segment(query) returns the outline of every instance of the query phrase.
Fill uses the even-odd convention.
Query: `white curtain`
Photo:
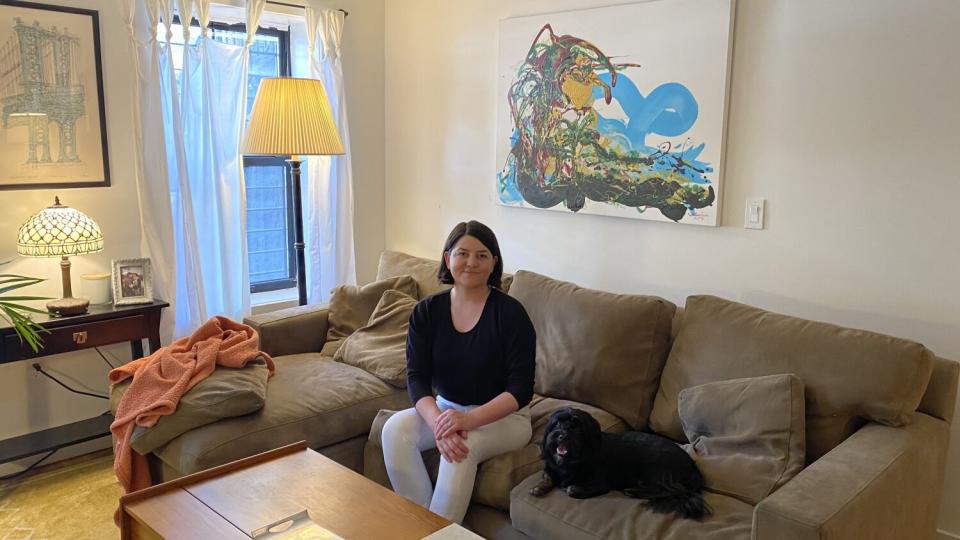
[[[310,156],[306,160],[302,187],[306,252],[308,303],[327,302],[332,288],[339,284],[356,284],[355,262],[353,186],[348,124],[341,59],[341,40],[345,16],[340,10],[306,7],[306,24],[291,24],[291,37],[293,53],[292,76],[321,79],[329,99],[335,122],[339,129],[346,153],[341,156]]]
[[[164,337],[168,339],[188,335],[212,315],[224,315],[238,320],[249,313],[249,285],[246,240],[246,206],[242,164],[239,149],[245,115],[249,38],[243,46],[223,44],[201,35],[195,45],[183,46],[181,88],[177,85],[171,26],[175,2],[186,25],[194,14],[204,28],[209,21],[210,0],[124,0],[130,36],[135,45],[138,84],[134,89],[134,120],[138,159],[137,181],[142,223],[142,253],[153,260],[156,296],[171,302],[163,323]],[[247,5],[247,21],[258,21],[266,0],[250,0]],[[166,28],[164,36],[157,33],[158,21]]]

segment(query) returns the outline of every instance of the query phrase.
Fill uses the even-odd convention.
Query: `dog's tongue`
[[[557,454],[562,456],[566,454],[567,452],[567,447],[563,444],[559,444],[556,448],[556,452]]]

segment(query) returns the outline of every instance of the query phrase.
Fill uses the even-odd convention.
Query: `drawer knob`
[[[82,344],[86,343],[88,335],[86,331],[82,331],[80,332],[74,332],[72,336],[73,340],[76,344]]]

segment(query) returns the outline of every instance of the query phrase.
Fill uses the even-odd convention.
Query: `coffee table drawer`
[[[108,320],[51,328],[49,334],[42,332],[43,346],[39,354],[35,354],[26,343],[21,343],[18,335],[9,335],[5,337],[3,345],[3,354],[0,354],[0,363],[10,362],[42,356],[46,356],[143,338],[149,334],[145,315],[131,315],[131,316]]]

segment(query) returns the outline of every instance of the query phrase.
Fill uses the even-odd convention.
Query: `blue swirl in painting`
[[[708,175],[715,170],[710,163],[698,160],[706,145],[693,143],[689,138],[677,139],[694,127],[699,115],[699,104],[689,89],[678,82],[661,83],[644,96],[624,70],[637,64],[615,64],[595,46],[574,36],[555,36],[549,24],[545,25],[536,37],[507,94],[512,122],[509,154],[498,176],[499,198],[505,204],[526,204],[544,209],[562,204],[575,213],[584,207],[586,199],[610,205],[632,207],[641,213],[653,207],[675,222],[713,204],[716,192]],[[614,101],[624,113],[615,117],[602,115]],[[652,147],[647,140],[650,134],[666,140]]]
[[[616,85],[611,87],[613,99],[617,101],[628,119],[626,123],[618,119],[609,119],[598,113],[597,131],[625,152],[638,152],[645,155],[659,154],[665,146],[651,147],[646,144],[647,134],[653,134],[668,137],[676,137],[688,131],[696,122],[700,110],[693,95],[684,85],[674,82],[662,84],[654,89],[647,97],[643,96],[629,77],[623,74],[618,74]],[[680,148],[670,151],[656,160],[651,169],[657,171],[668,171],[674,167],[679,158],[690,165],[688,177],[690,181],[700,184],[709,184],[710,180],[704,175],[713,171],[711,164],[696,160],[706,146],[702,144],[691,148],[681,144]],[[602,88],[593,87],[593,100],[603,99]],[[608,73],[601,73],[598,78],[609,86],[611,77]]]

